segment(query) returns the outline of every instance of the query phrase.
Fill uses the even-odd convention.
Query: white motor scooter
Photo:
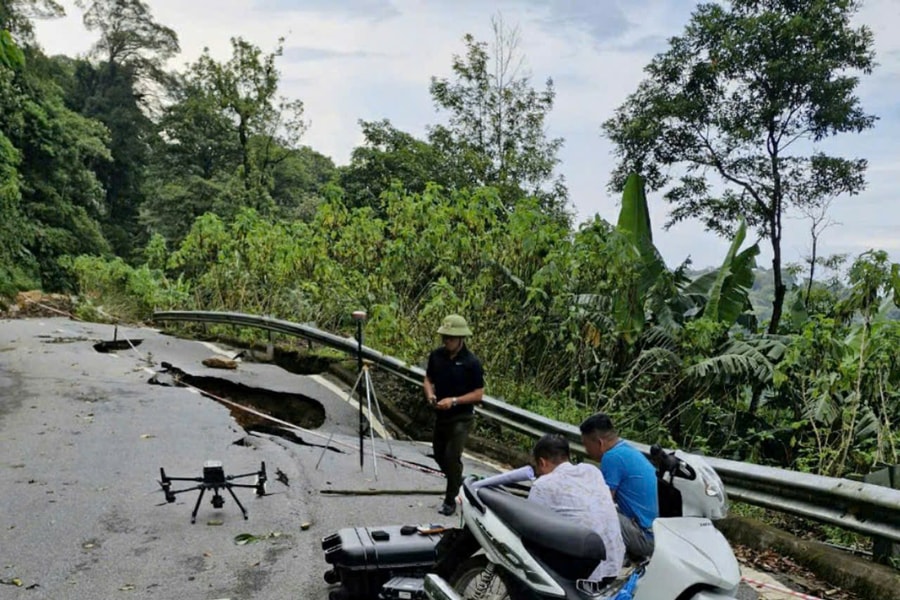
[[[591,600],[614,598],[625,587],[635,600],[722,600],[735,598],[741,577],[739,566],[727,541],[710,520],[724,517],[728,507],[723,484],[714,470],[701,457],[680,452],[667,453],[657,446],[651,449],[651,459],[657,467],[661,513],[652,526],[656,546],[651,560],[625,568],[620,577],[610,582],[597,582],[586,579],[605,555],[604,543],[596,532],[561,518],[556,512],[493,485],[492,481],[508,485],[511,475],[527,475],[526,468],[480,481],[468,476],[461,487],[463,527],[445,538],[438,547],[438,563],[425,580],[426,595],[432,600],[544,599],[549,598]]]

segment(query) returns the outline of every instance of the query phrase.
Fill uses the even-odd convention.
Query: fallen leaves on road
[[[233,542],[237,545],[244,545],[257,542],[271,538],[276,538],[282,536],[281,532],[272,532],[260,535],[256,535],[248,533],[243,533],[236,535]]]
[[[733,545],[734,554],[740,562],[761,571],[768,572],[784,583],[787,587],[797,589],[802,592],[830,600],[861,600],[858,596],[848,591],[836,588],[790,558],[771,550],[758,551],[742,545]]]

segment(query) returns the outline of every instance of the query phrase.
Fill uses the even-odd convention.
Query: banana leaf
[[[665,263],[652,241],[652,234],[648,207],[644,189],[644,182],[640,175],[633,173],[628,176],[623,192],[621,207],[617,224],[617,229],[631,244],[640,263],[640,273],[636,285],[622,291],[616,300],[614,313],[618,324],[626,340],[630,343],[634,342],[646,324],[645,306],[649,294],[662,275],[668,271]]]
[[[623,191],[622,202],[617,224],[617,229],[626,235],[637,245],[644,240],[648,241],[652,246],[652,233],[648,207],[645,194],[643,178],[635,172],[628,175]]]
[[[746,223],[742,220],[721,266],[718,270],[704,274],[684,289],[684,293],[690,295],[706,295],[706,301],[703,316],[732,326],[751,306],[749,295],[754,279],[755,258],[759,253],[759,247],[756,243],[742,251],[738,252],[746,237]]]

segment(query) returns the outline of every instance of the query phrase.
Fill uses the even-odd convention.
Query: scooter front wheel
[[[500,568],[491,566],[485,555],[476,555],[467,559],[460,564],[448,581],[451,587],[465,600],[524,600],[529,597],[520,591],[521,589],[513,577]]]

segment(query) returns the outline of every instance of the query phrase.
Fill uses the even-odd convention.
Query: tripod
[[[247,511],[236,496],[232,488],[237,487],[255,489],[258,496],[265,496],[265,484],[267,480],[265,462],[262,462],[260,471],[237,475],[226,476],[221,461],[208,461],[204,464],[202,477],[189,478],[183,477],[170,477],[165,474],[164,469],[160,468],[161,479],[160,483],[167,503],[174,503],[176,494],[191,491],[199,490],[200,492],[191,515],[191,524],[195,523],[197,513],[201,502],[207,489],[213,489],[212,505],[216,510],[224,507],[224,498],[219,494],[219,489],[227,489],[241,511],[244,519],[248,519]],[[171,481],[190,481],[199,482],[199,485],[179,490],[171,490]],[[257,482],[253,484],[245,484],[231,483],[234,479],[253,476],[257,476]]]
[[[384,427],[384,420],[376,394],[370,371],[373,364],[369,361],[362,361],[362,366],[359,374],[347,397],[347,402],[351,399],[355,391],[359,400],[359,415],[360,423],[359,432],[360,454],[360,467],[362,471],[364,460],[363,444],[364,438],[363,415],[363,399],[359,389],[361,382],[365,388],[365,401],[370,421],[369,428],[372,445],[372,457],[374,473],[377,481],[377,463],[375,449],[374,427],[371,420],[376,419]],[[317,470],[323,458],[328,449],[335,433],[331,432],[316,465]],[[389,453],[393,454],[389,437],[385,435],[385,440],[388,446]],[[373,413],[373,403],[378,414]]]

